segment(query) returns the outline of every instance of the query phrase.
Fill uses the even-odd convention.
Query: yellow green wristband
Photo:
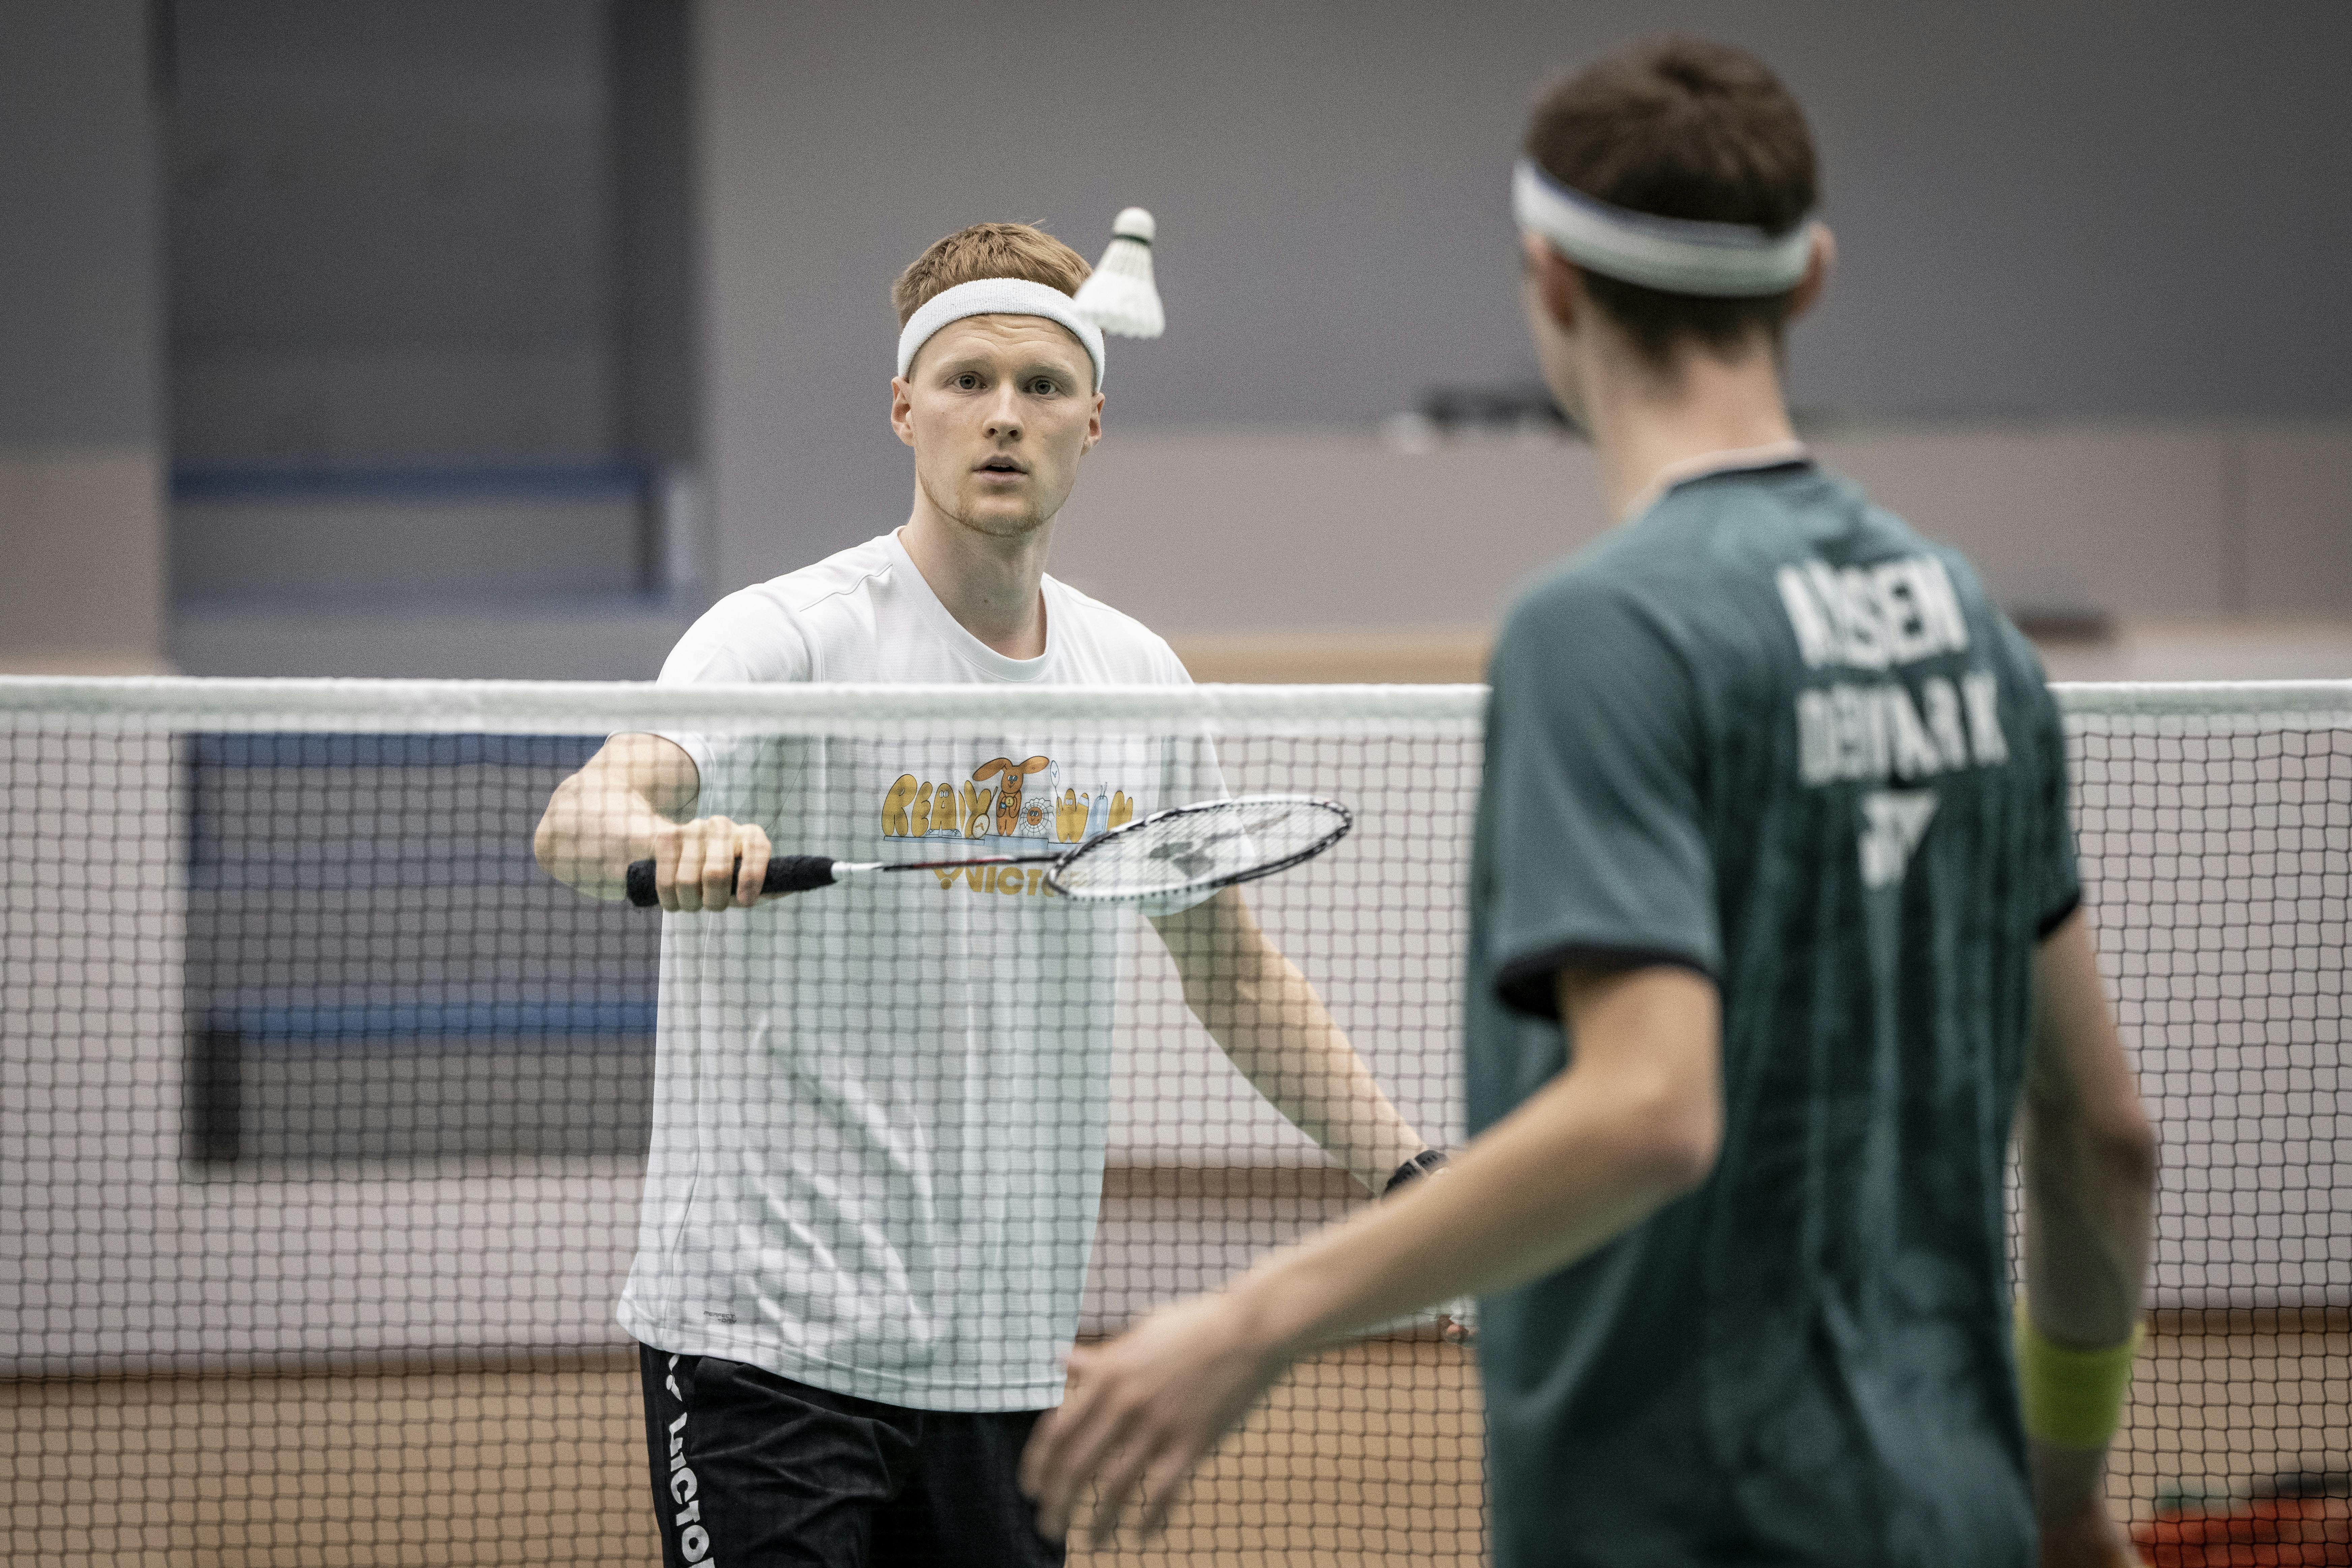
[[[2118,1425],[2144,1331],[2136,1325],[2130,1337],[2116,1346],[2092,1351],[2073,1351],[2053,1343],[2034,1327],[2021,1297],[2015,1308],[2015,1345],[2025,1430],[2032,1438],[2061,1447],[2091,1449],[2106,1447]]]

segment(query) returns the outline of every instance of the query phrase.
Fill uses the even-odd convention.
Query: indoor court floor
[[[518,1366],[264,1376],[0,1382],[6,1503],[0,1559],[65,1568],[422,1568],[524,1563],[658,1563],[646,1496],[635,1361],[616,1354]],[[1139,1568],[1213,1563],[1239,1568],[1454,1568],[1484,1561],[1480,1429],[1472,1356],[1439,1340],[1370,1341],[1304,1365],[1204,1470],[1166,1538],[1150,1549],[1073,1553],[1073,1563]],[[2158,1495],[2226,1490],[2281,1473],[2352,1468],[2352,1327],[2342,1311],[2158,1314],[2115,1463],[2118,1509],[2144,1516]]]

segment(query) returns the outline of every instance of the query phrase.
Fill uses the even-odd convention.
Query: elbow
[[[1660,1192],[1668,1199],[1682,1197],[1702,1185],[1713,1173],[1721,1150],[1720,1130],[1710,1130],[1680,1133],[1657,1144],[1651,1161],[1651,1173]]]
[[[1640,1184],[1663,1203],[1685,1195],[1704,1184],[1715,1170],[1721,1150],[1723,1132],[1720,1101],[1714,1094],[1700,1095],[1684,1091],[1654,1094],[1626,1121],[1628,1163]]]
[[[2160,1158],[2158,1142],[2151,1123],[2135,1106],[2129,1117],[2118,1117],[2112,1125],[2098,1129],[2092,1141],[2092,1153],[2096,1163],[2116,1188],[2151,1196],[2157,1184]]]
[[[2160,1145],[2154,1128],[2136,1100],[2087,1114],[2082,1106],[2035,1107],[2025,1130],[2028,1137],[2027,1176],[2037,1184],[2054,1183],[2063,1188],[2086,1184],[2095,1190],[2143,1202],[2152,1201],[2159,1174]]]

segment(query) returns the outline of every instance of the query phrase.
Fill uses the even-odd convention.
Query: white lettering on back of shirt
[[[1900,881],[1939,804],[1934,790],[1875,791],[1861,797],[1864,826],[1857,842],[1864,887],[1877,889]]]
[[[1973,766],[1997,766],[2006,762],[2009,754],[2000,716],[1998,679],[1980,670],[1965,673],[1958,689],[1947,677],[1931,677],[1919,683],[1916,692],[1901,681],[1841,682],[1800,691],[1795,698],[1800,778],[1808,787],[1846,782],[1916,781]]]
[[[1969,648],[1967,621],[1943,561],[1924,553],[1868,567],[1832,568],[1819,560],[1782,566],[1776,574],[1776,585],[1806,667],[1843,666],[1877,671]]]
[[[2007,762],[2009,753],[2000,719],[1998,681],[1990,673],[1977,670],[1965,676],[1962,684],[1966,698],[1969,731],[1975,762],[1981,766],[1998,765]]]

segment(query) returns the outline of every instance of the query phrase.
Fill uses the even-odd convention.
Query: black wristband
[[[1402,1163],[1388,1180],[1381,1191],[1382,1197],[1391,1195],[1408,1184],[1445,1166],[1449,1163],[1445,1152],[1432,1149],[1421,1152]]]

